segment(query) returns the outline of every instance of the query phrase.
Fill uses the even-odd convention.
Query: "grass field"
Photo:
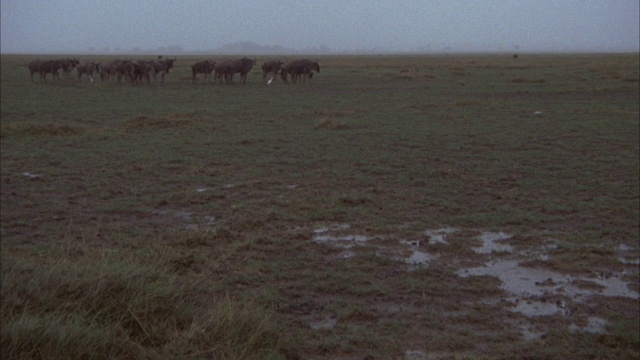
[[[36,56],[1,56],[1,358],[304,359],[365,359],[525,358],[529,359],[640,358],[639,262],[640,254],[640,102],[638,54],[600,55],[521,55],[517,60],[508,55],[318,57],[321,71],[304,85],[264,84],[258,65],[245,85],[191,84],[190,65],[204,57],[179,57],[165,84],[137,85],[79,81],[74,70],[70,79],[31,82],[26,64]],[[109,60],[86,56],[79,60]]]

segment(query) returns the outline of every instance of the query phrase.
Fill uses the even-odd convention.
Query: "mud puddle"
[[[622,244],[616,248],[617,259],[620,263],[628,265],[640,265],[640,254],[636,251],[634,252],[632,248],[628,245]]]
[[[438,244],[448,244],[446,237],[449,235],[454,233],[458,231],[458,229],[450,227],[443,228],[425,231],[424,234],[429,240],[429,244],[433,245]]]
[[[582,327],[574,324],[569,325],[569,330],[572,332],[583,332],[595,334],[601,334],[606,333],[606,327],[610,323],[606,320],[601,318],[595,317],[589,317],[587,321],[587,325]]]
[[[561,319],[572,332],[605,333],[609,320],[593,317],[577,317],[576,308],[597,306],[605,298],[622,298],[634,300],[640,299],[639,293],[629,287],[629,282],[624,280],[629,275],[626,271],[605,276],[571,275],[549,269],[527,267],[520,264],[524,261],[534,259],[547,261],[551,253],[559,245],[551,239],[541,241],[538,247],[522,251],[509,243],[514,236],[505,232],[492,232],[478,230],[469,243],[468,247],[485,260],[482,266],[459,269],[456,273],[459,277],[490,276],[501,280],[500,288],[507,294],[505,298],[497,300],[508,312],[519,315],[513,326],[521,331],[523,338],[528,341],[540,338],[546,334],[543,324],[551,318]],[[461,230],[450,227],[446,227],[424,231],[422,239],[414,240],[396,239],[391,236],[360,235],[348,224],[334,224],[312,230],[312,241],[327,244],[344,250],[336,256],[342,259],[349,259],[358,255],[356,247],[374,247],[378,255],[385,256],[406,264],[408,271],[425,266],[438,266],[439,261],[451,261],[456,259],[441,260],[439,253],[427,251],[450,246],[449,236]],[[630,246],[622,245],[615,249],[614,255],[619,262],[630,265],[638,263],[637,251]],[[315,321],[311,326],[318,329],[329,328],[336,325],[328,318]],[[475,301],[491,303],[497,299],[478,299]],[[578,325],[569,321],[578,318],[583,322]]]
[[[501,243],[501,241],[506,240],[511,238],[512,236],[502,232],[492,233],[494,232],[484,232],[477,238],[483,245],[479,247],[473,247],[474,252],[480,254],[503,253],[513,253],[513,247],[510,245]]]
[[[183,209],[178,210],[166,209],[155,210],[150,213],[155,216],[164,224],[173,226],[176,225],[186,230],[199,230],[212,228],[216,223],[216,217],[211,215],[193,215],[190,211]]]
[[[330,244],[335,248],[347,249],[336,256],[341,259],[348,259],[356,256],[356,252],[348,250],[360,246],[367,246],[371,240],[385,240],[385,236],[371,236],[352,233],[350,224],[336,224],[318,228],[312,231],[312,242]],[[379,255],[388,256],[396,260],[406,263],[410,270],[427,264],[438,257],[421,249],[423,242],[420,240],[401,240],[398,242],[391,241],[389,244],[383,244],[377,243],[374,245]]]
[[[408,248],[408,251],[405,251],[405,256],[396,256],[396,260],[397,259],[404,262],[410,266],[410,268],[414,268],[422,265],[426,265],[438,258],[438,256],[430,253],[426,252],[426,250],[422,250],[423,242],[419,240],[414,241],[402,240],[401,239],[400,243]]]
[[[351,228],[349,224],[336,224],[327,227],[323,227],[313,230],[313,234],[312,241],[319,243],[329,243],[335,247],[346,248],[351,248],[374,238],[372,237],[363,235],[351,234],[347,231]]]
[[[312,320],[309,324],[310,328],[314,330],[322,330],[331,329],[335,327],[337,323],[337,319],[334,318],[336,317],[329,316],[325,316],[327,317]]]
[[[558,316],[566,318],[572,315],[571,304],[590,304],[595,296],[612,297],[619,297],[638,300],[640,296],[638,292],[629,289],[629,283],[623,280],[624,272],[605,277],[574,276],[547,269],[525,267],[520,265],[520,260],[535,257],[543,260],[549,257],[545,252],[551,250],[554,246],[545,246],[537,253],[517,253],[511,245],[502,242],[511,238],[509,234],[500,232],[496,233],[484,232],[476,240],[480,241],[481,246],[472,248],[477,254],[486,255],[489,259],[484,266],[459,269],[457,275],[462,277],[489,276],[498,278],[501,282],[500,288],[510,295],[504,300],[508,304],[510,312],[518,313],[529,319],[530,323],[519,326],[524,339],[529,341],[542,337],[545,333],[535,330],[535,324],[538,318]],[[569,330],[573,332],[604,333],[608,324],[607,320],[589,316],[586,326],[570,325]],[[496,258],[495,254],[507,254],[506,259]],[[624,247],[621,252],[630,250]]]

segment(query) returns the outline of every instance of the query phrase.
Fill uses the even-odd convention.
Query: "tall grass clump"
[[[198,281],[190,281],[160,267],[106,255],[101,259],[92,258],[85,256],[78,259],[15,261],[3,255],[2,264],[1,313],[1,332],[2,358],[11,359],[42,358],[57,359],[96,358],[102,359],[143,358],[261,358],[277,356],[278,335],[277,322],[272,313],[253,302],[238,302],[228,295],[221,296],[222,300],[216,301],[214,293],[198,285]]]

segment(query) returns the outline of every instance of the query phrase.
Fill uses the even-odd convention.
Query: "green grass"
[[[276,354],[280,330],[274,312],[252,302],[235,300],[228,296],[218,297],[200,281],[185,283],[181,277],[186,269],[194,268],[194,256],[179,257],[154,247],[136,251],[124,248],[119,252],[69,243],[56,246],[46,246],[36,253],[2,254],[2,341],[3,355],[12,358],[137,358],[144,357],[157,358],[212,357],[235,358],[265,358]],[[151,254],[133,256],[130,252],[142,252]]]
[[[496,300],[505,297],[495,278],[460,278],[455,271],[484,262],[471,249],[480,230],[504,231],[520,236],[519,248],[535,251],[551,240],[557,244],[546,261],[529,263],[573,274],[627,273],[626,279],[638,284],[638,268],[617,262],[616,248],[624,244],[638,255],[640,163],[638,54],[612,55],[553,55],[389,56],[320,57],[321,72],[305,85],[264,84],[257,70],[249,75],[249,85],[191,84],[190,67],[200,57],[179,57],[165,84],[139,85],[69,81],[30,82],[26,65],[33,57],[1,56],[0,120],[2,276],[2,354],[10,358],[326,358],[401,357],[410,349],[447,356],[501,358],[515,353],[534,358],[639,357],[637,301],[625,299],[619,308],[602,298],[589,310],[610,321],[607,334],[572,333],[567,329],[573,318],[515,319],[543,327],[548,337],[530,343],[522,339],[509,309]],[[439,256],[428,267],[412,271],[393,255],[401,240],[425,240],[426,229],[459,228],[446,245],[429,245],[424,249]],[[312,241],[315,229],[349,223],[345,233],[378,237],[375,241],[351,249],[356,255],[346,260],[339,257],[343,249]],[[309,322],[326,317],[338,319],[332,329],[312,330]]]

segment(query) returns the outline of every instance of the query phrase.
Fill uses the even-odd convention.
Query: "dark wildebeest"
[[[320,68],[318,62],[313,62],[307,59],[302,60],[297,60],[286,64],[282,66],[281,71],[281,76],[284,82],[288,84],[287,75],[291,75],[292,81],[295,84],[301,76],[304,84],[306,78],[312,78],[313,71],[320,73]]]
[[[59,71],[63,69],[63,64],[58,60],[48,60],[50,61],[41,62],[39,69],[40,77],[45,83],[47,74],[52,74],[52,79],[60,80]]]
[[[149,62],[153,69],[152,73],[155,83],[157,76],[157,74],[161,73],[161,83],[164,83],[165,74],[168,74],[170,69],[173,67],[173,64],[176,60],[176,58],[167,58],[163,60],[153,61]],[[158,58],[161,59],[161,56]]]
[[[231,71],[229,65],[230,61],[227,61],[223,62],[217,62],[214,66],[214,78],[222,85],[224,81],[228,80],[228,73]]]
[[[275,78],[280,70],[284,62],[283,62],[279,60],[277,61],[268,61],[264,63],[263,63],[262,67],[263,75],[263,80],[266,79],[267,74],[272,73],[273,73],[273,78]]]
[[[90,82],[93,82],[93,78],[92,75],[94,71],[99,72],[100,72],[100,64],[91,62],[86,62],[85,64],[79,65],[76,68],[78,74],[78,78],[80,82],[82,75],[86,73],[88,76],[90,80]]]
[[[100,67],[100,74],[102,82],[109,82],[112,76],[115,76],[116,72],[116,66],[115,61],[106,64],[102,64]]]
[[[211,73],[215,70],[216,62],[214,61],[207,60],[203,61],[197,62],[192,65],[192,84],[195,84],[197,74],[202,73],[204,74],[204,83],[208,82],[207,81],[207,77],[211,82]]]
[[[131,82],[134,82],[134,77],[133,73],[134,63],[129,60],[117,60],[112,63],[115,67],[115,71],[117,82],[120,83],[123,77],[124,77]]]
[[[79,60],[75,59],[59,59],[61,60],[57,60],[61,63],[62,67],[62,70],[65,75],[65,79],[70,79],[70,74],[73,69],[80,63]]]
[[[31,62],[27,65],[30,72],[31,80],[33,83],[33,77],[34,73],[39,73],[40,71],[41,61],[37,60]]]
[[[137,62],[133,64],[132,74],[134,83],[139,83],[146,79],[146,84],[150,84],[150,74],[154,71],[154,67],[147,61],[138,60]]]
[[[241,81],[242,85],[246,85],[247,75],[255,64],[257,59],[242,58],[242,59],[232,61],[225,63],[228,68],[225,75],[226,82],[229,84],[233,84],[233,77],[235,73],[240,73]]]

